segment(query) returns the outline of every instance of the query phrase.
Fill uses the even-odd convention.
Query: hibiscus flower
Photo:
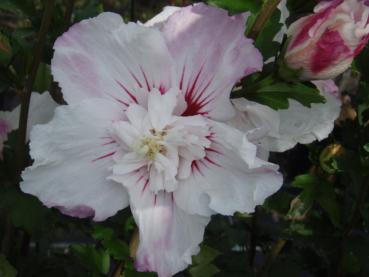
[[[280,188],[283,180],[277,166],[257,157],[257,147],[247,139],[252,130],[244,133],[225,123],[236,114],[229,99],[231,90],[239,79],[262,68],[262,55],[244,35],[248,13],[231,17],[224,10],[199,4],[180,9],[168,9],[146,24],[124,23],[119,14],[105,13],[74,25],[55,42],[52,64],[53,77],[58,81],[68,105],[58,107],[51,122],[34,127],[31,134],[30,153],[35,162],[23,172],[22,190],[38,197],[46,206],[58,208],[62,213],[77,217],[91,217],[96,221],[102,221],[129,205],[139,229],[140,240],[135,265],[139,271],[156,271],[160,277],[170,276],[186,268],[191,262],[191,256],[198,253],[205,227],[213,214],[231,215],[236,212],[253,212],[255,207]]]

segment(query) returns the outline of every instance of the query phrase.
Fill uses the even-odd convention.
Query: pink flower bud
[[[330,1],[322,1],[314,8],[314,14],[304,17],[293,23],[289,28],[288,33],[290,40],[285,57],[286,64],[291,68],[296,70],[301,69],[301,79],[307,80],[318,79],[330,79],[335,77],[343,72],[349,67],[352,62],[354,57],[358,55],[364,47],[369,38],[369,0],[332,0]]]

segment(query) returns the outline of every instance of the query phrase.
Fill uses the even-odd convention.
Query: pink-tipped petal
[[[208,6],[201,3],[186,7],[172,14],[163,24],[161,30],[176,64],[176,69],[179,80],[179,85],[188,105],[183,115],[188,115],[202,114],[218,120],[224,120],[233,116],[234,110],[229,100],[230,91],[237,81],[243,77],[261,69],[263,63],[261,54],[253,45],[252,41],[244,36],[246,26],[247,14],[231,16],[224,10]]]
[[[137,251],[135,265],[138,271],[153,271],[157,272],[159,277],[170,277],[182,270],[192,263],[192,255],[199,253],[199,245],[203,239],[204,230],[210,219],[209,217],[188,214],[176,206],[171,194],[167,193],[160,193],[156,196],[148,192],[144,197],[137,195],[131,207],[134,216],[140,231],[140,243]],[[130,194],[131,198],[136,196]]]
[[[135,266],[138,271],[146,271],[157,272],[159,277],[170,277],[182,270],[191,264],[191,256],[197,254],[199,250],[199,245],[203,239],[204,230],[211,217],[196,215],[190,215],[178,207],[175,198],[172,193],[161,191],[156,194],[147,189],[148,183],[148,176],[146,170],[142,169],[134,174],[129,174],[119,177],[115,176],[113,179],[124,184],[129,193],[131,211],[139,228],[139,246],[136,255]]]

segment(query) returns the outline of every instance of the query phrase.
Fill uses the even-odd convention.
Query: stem
[[[258,216],[260,211],[260,207],[257,206],[255,209],[254,216],[253,214],[251,225],[250,243],[249,260],[249,264],[252,268],[254,263],[255,258],[257,242],[257,232]]]
[[[130,251],[130,257],[134,259],[135,259],[137,250],[138,249],[139,241],[139,232],[137,228],[136,228],[132,236],[129,247]]]
[[[257,272],[256,276],[259,277],[266,276],[267,273],[270,267],[273,263],[275,259],[279,254],[284,247],[287,241],[282,239],[279,239],[272,248],[271,251],[267,257],[265,262],[263,266],[261,268],[259,272]]]
[[[369,177],[367,177],[363,182],[361,185],[357,198],[355,202],[355,206],[353,214],[349,223],[345,229],[343,235],[343,237],[348,237],[355,226],[360,216],[360,212],[365,202],[369,187]]]
[[[130,21],[134,22],[135,20],[136,22],[135,7],[135,0],[131,0],[130,3],[131,1],[130,8]]]
[[[248,35],[247,36],[252,39],[256,40],[259,34],[264,28],[270,17],[271,17],[281,0],[267,0],[264,4],[253,25]]]
[[[4,233],[1,242],[1,253],[2,253],[6,256],[8,256],[10,253],[12,245],[11,244],[14,233],[14,228],[11,222],[9,217],[6,217],[5,220]]]
[[[33,53],[33,59],[30,71],[27,78],[24,90],[21,101],[21,109],[19,123],[18,141],[19,145],[18,160],[19,164],[19,173],[23,168],[25,160],[26,146],[26,142],[27,122],[31,95],[37,72],[40,62],[44,45],[51,20],[55,0],[47,0],[46,4],[36,44]]]
[[[64,23],[62,31],[63,32],[67,31],[67,30],[69,27],[70,26],[73,13],[74,8],[75,0],[67,0],[66,9],[66,11],[64,17]]]
[[[64,16],[64,20],[63,25],[61,29],[61,33],[63,33],[67,31],[70,26],[72,19],[73,12],[74,10],[75,0],[66,0],[66,10]],[[65,105],[67,104],[62,95],[61,90],[56,82],[53,81],[50,86],[49,91],[50,94],[55,102],[61,105]]]
[[[362,183],[361,185],[358,193],[357,198],[354,204],[354,210],[350,220],[343,232],[342,235],[340,243],[339,252],[335,267],[332,263],[332,272],[334,272],[335,273],[331,275],[333,276],[343,276],[342,271],[342,263],[344,255],[344,244],[348,242],[349,237],[357,222],[360,216],[360,212],[362,208],[362,207],[365,203],[365,200],[368,192],[369,182],[369,177],[367,177]]]
[[[244,86],[245,88],[237,90],[232,91],[230,96],[232,99],[235,98],[240,98],[245,97],[248,95],[257,93],[258,89],[271,85],[276,82],[276,79],[274,75],[272,74],[252,84]]]
[[[118,262],[115,267],[111,276],[112,277],[118,277],[122,276],[121,274],[123,270],[123,261],[119,262]]]

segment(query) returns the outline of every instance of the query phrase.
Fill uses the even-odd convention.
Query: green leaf
[[[42,205],[40,201],[36,198],[32,196],[23,193],[16,189],[8,189],[10,190],[0,191],[0,209],[6,210],[11,219],[13,224],[17,227],[21,227],[25,229],[32,234],[38,234],[42,232],[46,228],[49,221],[48,219],[51,213],[51,210]],[[32,214],[32,216],[28,215]]]
[[[211,5],[222,8],[227,10],[233,14],[248,11],[252,12],[254,14],[258,13],[264,1],[260,0],[247,1],[243,0],[231,0],[233,1],[225,0],[207,0],[208,4]]]
[[[122,260],[128,257],[129,257],[129,246],[124,242],[118,239],[112,239],[108,240],[104,240],[102,243],[109,253],[113,258],[118,260]]]
[[[312,186],[310,185],[314,183],[317,181],[315,177],[311,175],[307,174],[303,174],[305,175],[300,175],[296,177],[292,183],[293,186],[299,188],[303,189],[307,189]]]
[[[39,92],[43,92],[49,89],[50,86],[52,81],[50,65],[44,63],[40,63],[39,67],[38,68],[34,85],[33,90]]]
[[[201,248],[200,252],[198,255],[193,257],[193,261],[194,265],[189,269],[189,271],[193,277],[201,277],[212,276],[216,274],[219,270],[215,265],[211,264],[215,259],[217,257],[221,254],[220,253],[219,251],[215,249],[205,245],[202,245]]]
[[[340,211],[333,185],[333,184],[327,182],[309,174],[305,174],[296,177],[293,183],[293,186],[303,189],[303,192],[299,195],[299,199],[303,201],[306,206],[311,206],[314,201],[318,203],[327,214],[331,221],[335,226],[340,226]]]
[[[250,93],[246,93],[246,98],[253,101],[266,105],[276,110],[281,109],[287,109],[289,106],[289,99],[293,99],[297,101],[303,105],[310,108],[312,103],[325,103],[325,99],[320,93],[318,89],[305,85],[301,83],[276,83],[274,84],[265,86],[260,88],[255,92]]]
[[[111,229],[100,225],[96,225],[92,233],[92,237],[97,240],[101,241],[101,243],[104,247],[114,259],[121,260],[125,259],[125,258],[129,257],[129,246],[124,242],[114,237],[114,231]]]
[[[1,0],[0,3],[0,9],[13,13],[20,16],[25,15],[29,16],[34,14],[35,12],[35,6],[33,2],[34,1],[26,0]]]
[[[279,9],[276,9],[273,14],[269,19],[267,24],[259,34],[255,42],[255,46],[259,49],[263,56],[264,60],[267,60],[272,57],[275,57],[280,48],[280,43],[273,41],[273,40],[277,33],[281,30],[283,24],[279,23],[279,22],[281,14]]]
[[[87,18],[93,17],[103,12],[103,4],[99,2],[101,1],[95,0],[88,0],[90,1],[85,1],[85,3],[80,9],[76,9],[75,12],[75,21],[77,22]]]
[[[368,143],[363,146],[363,147],[365,151],[369,153],[369,143]]]
[[[15,268],[8,262],[4,255],[0,255],[0,276],[3,277],[15,277],[17,276],[17,272]]]
[[[333,185],[328,183],[322,183],[318,191],[318,195],[316,199],[320,206],[325,210],[329,217],[332,223],[336,226],[340,226],[340,211],[339,207],[333,187]]]
[[[212,262],[216,257],[220,255],[220,252],[217,250],[208,246],[204,245],[202,245],[201,248],[200,253],[196,256],[193,257],[193,262],[197,264],[207,264]]]
[[[215,265],[211,264],[200,264],[189,269],[191,276],[196,277],[207,277],[214,276],[217,272],[218,274],[219,270]]]
[[[131,260],[127,260],[125,264],[124,277],[156,277],[157,275],[158,274],[147,272],[137,272],[135,269]]]
[[[112,238],[114,234],[114,231],[111,229],[100,225],[96,225],[93,230],[92,233],[92,237],[96,240],[107,240]]]
[[[110,265],[110,257],[107,251],[99,250],[95,249],[95,247],[88,245],[76,245],[71,247],[72,252],[80,261],[87,269],[95,273],[106,274],[108,273]]]

